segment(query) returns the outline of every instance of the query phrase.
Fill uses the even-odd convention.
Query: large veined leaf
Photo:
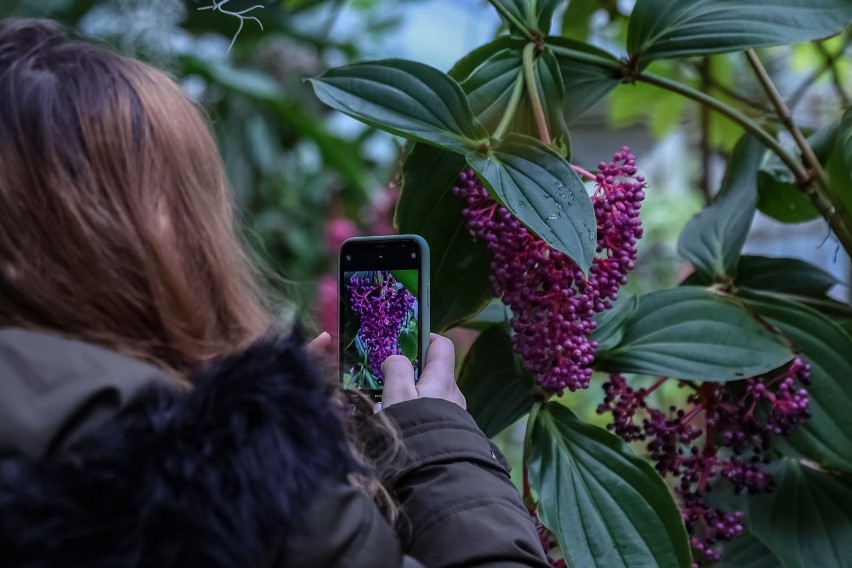
[[[519,28],[534,29],[545,33],[549,31],[553,15],[556,9],[565,0],[490,0],[498,12],[509,26],[510,30],[515,31]]]
[[[742,287],[805,296],[824,296],[834,286],[839,283],[833,275],[812,264],[798,259],[788,258],[775,258],[744,255],[740,259],[737,271],[736,285]]]
[[[852,558],[852,477],[845,475],[837,475],[815,470],[793,459],[782,459],[767,468],[773,475],[778,486],[770,493],[747,496],[747,525],[750,531],[773,552],[784,568],[836,567],[847,566]]]
[[[686,531],[677,507],[667,486],[649,463],[635,455],[621,439],[605,430],[582,422],[569,410],[557,403],[549,403],[538,413],[533,426],[530,457],[528,465],[530,486],[539,496],[538,515],[544,525],[555,534],[562,548],[569,566],[614,568],[640,566],[690,567],[692,563]]]
[[[406,158],[403,168],[403,190],[396,211],[395,222],[400,232],[418,234],[424,237],[430,245],[431,267],[431,324],[434,331],[443,331],[476,314],[491,298],[491,288],[488,281],[490,254],[482,244],[474,242],[464,225],[461,213],[463,201],[451,193],[459,172],[467,166],[462,156],[423,144],[415,144]]]
[[[763,0],[637,0],[629,21],[627,45],[632,59],[639,62],[640,67],[655,59],[679,58],[735,51],[750,48],[799,43],[830,36],[843,30],[852,20],[852,4],[847,0],[774,0],[770,3]]]
[[[781,568],[781,564],[772,552],[756,537],[746,531],[741,534],[725,545],[720,568]]]
[[[638,310],[625,324],[623,337],[617,345],[605,351],[599,350],[596,356],[595,369],[608,372],[629,372],[705,381],[725,382],[758,375],[780,367],[791,360],[793,356],[789,348],[744,308],[739,301],[699,287],[683,286],[678,288],[657,291],[640,296]]]
[[[788,438],[777,438],[772,442],[789,453],[793,452],[825,467],[852,473],[852,365],[852,337],[830,318],[808,307],[776,297],[745,290],[739,292],[746,302],[787,336],[812,366],[811,383],[808,387],[811,417],[796,428]]]
[[[587,274],[596,248],[596,224],[593,207],[583,184],[568,162],[558,154],[535,139],[511,133],[502,144],[487,155],[472,152],[467,155],[467,161],[493,196],[503,204],[522,222],[550,246],[572,258]]]
[[[595,320],[598,327],[590,334],[590,339],[598,343],[599,351],[605,351],[619,344],[623,338],[625,325],[638,309],[639,303],[639,297],[621,290],[618,299],[612,308],[596,315]]]
[[[545,39],[555,55],[561,71],[565,90],[564,109],[565,121],[570,122],[583,114],[606,97],[621,81],[621,65],[613,55],[597,47],[568,38],[551,36]]]
[[[502,37],[479,48],[458,62],[450,72],[450,76],[456,78],[467,95],[474,114],[489,131],[494,131],[502,119],[517,82],[523,79],[523,59],[522,55],[523,41],[512,37]],[[559,65],[553,52],[545,46],[535,59],[535,70],[536,84],[541,97],[548,102],[546,106],[546,118],[551,137],[567,143],[568,134],[565,122],[563,102],[566,94]],[[538,137],[539,133],[533,117],[528,96],[525,88],[513,120],[511,132]]]
[[[472,415],[483,432],[490,437],[499,433],[529,412],[533,402],[534,378],[522,369],[521,362],[515,353],[506,326],[502,325],[494,325],[483,332],[476,340],[466,356],[460,370],[458,384],[466,399],[468,412]]]
[[[495,130],[501,119],[510,99],[515,82],[522,71],[522,52],[523,42],[517,38],[503,37],[479,48],[458,62],[449,73],[458,81],[467,96],[474,114],[489,131]]]
[[[678,242],[678,253],[704,275],[724,278],[733,275],[753,218],[757,199],[756,174],[765,153],[765,147],[749,136],[744,136],[736,145],[722,190],[716,200],[690,220],[682,232]]]
[[[406,60],[389,59],[348,65],[331,69],[311,82],[319,99],[331,107],[379,129],[407,138],[428,143],[460,153],[465,152],[487,137],[487,132],[475,118],[465,95],[458,83],[440,71],[424,64]]]

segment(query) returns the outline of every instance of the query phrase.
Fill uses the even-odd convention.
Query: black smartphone
[[[415,371],[415,380],[419,379],[429,342],[429,304],[430,300],[429,271],[430,264],[428,244],[419,235],[391,235],[392,236],[357,237],[346,240],[341,247],[339,259],[339,368],[341,385],[346,389],[362,391],[376,401],[380,401],[385,381],[380,366],[389,355],[400,354],[410,358]]]

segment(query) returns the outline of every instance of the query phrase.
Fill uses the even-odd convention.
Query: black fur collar
[[[4,566],[85,568],[128,567],[266,567],[287,537],[298,535],[301,515],[325,479],[342,478],[359,467],[346,445],[341,410],[329,401],[331,386],[321,381],[297,338],[264,341],[215,365],[198,378],[192,393],[158,385],[150,387],[119,415],[91,435],[33,464],[19,458],[0,460],[0,564]]]

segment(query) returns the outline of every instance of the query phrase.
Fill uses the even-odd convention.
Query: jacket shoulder
[[[119,565],[160,566],[266,566],[271,552],[280,549],[282,542],[302,534],[302,517],[324,482],[342,479],[360,468],[347,445],[341,406],[331,403],[332,385],[322,381],[296,338],[260,342],[246,351],[215,364],[196,378],[196,388],[189,392],[160,384],[144,389],[120,413],[74,443],[34,462],[22,456],[0,460],[0,554],[6,566],[84,566],[94,568]]]

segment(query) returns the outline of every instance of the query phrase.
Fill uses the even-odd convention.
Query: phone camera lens
[[[352,260],[352,256],[350,255],[346,255],[345,259],[347,260],[345,261],[350,261]]]
[[[411,258],[414,259],[416,259],[417,256],[415,252],[412,252],[411,254]]]

